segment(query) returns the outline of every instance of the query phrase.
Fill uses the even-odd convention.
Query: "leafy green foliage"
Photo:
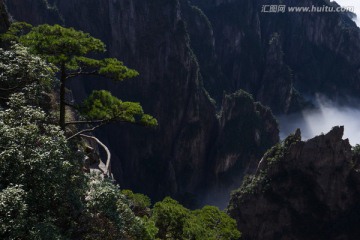
[[[99,177],[92,177],[88,183],[87,202],[87,207],[89,211],[95,214],[102,214],[114,222],[118,223],[120,226],[122,220],[117,213],[118,206],[117,205],[120,200],[121,202],[121,197],[122,197],[120,192],[113,184],[106,181],[102,181]]]
[[[65,74],[75,76],[89,73],[98,74],[116,80],[122,80],[135,77],[139,74],[134,70],[128,68],[120,61],[114,58],[106,58],[101,60],[85,57],[90,54],[102,53],[106,51],[105,45],[102,41],[91,36],[87,33],[70,28],[65,28],[59,25],[50,26],[52,25],[43,24],[32,28],[29,33],[23,35],[18,38],[18,41],[29,48],[31,52],[41,56],[49,62],[61,67],[63,64],[69,72]],[[12,35],[19,28],[14,26],[15,30],[7,32],[7,35]]]
[[[150,216],[150,209],[151,201],[149,197],[145,195],[136,193],[134,193],[130,190],[122,190],[121,192],[126,198],[128,202],[130,207],[135,214],[136,215],[142,217],[146,216]]]
[[[157,125],[156,119],[144,113],[143,109],[139,103],[129,102],[123,102],[119,99],[115,97],[109,92],[104,90],[94,91],[84,102],[83,109],[82,113],[89,119],[97,119],[113,121],[122,121],[132,123],[141,123],[142,125],[153,126]]]
[[[39,103],[44,100],[45,95],[50,91],[52,82],[56,68],[53,66],[48,64],[40,58],[32,55],[27,51],[27,49],[19,45],[13,45],[10,50],[5,50],[0,48],[0,72],[2,73],[0,76],[0,94],[2,98],[8,98],[12,93],[22,91],[26,96],[28,100],[31,100],[31,104]]]
[[[215,207],[207,206],[200,210],[191,211],[185,208],[176,201],[168,197],[161,202],[156,203],[153,209],[153,213],[152,218],[155,222],[159,230],[157,237],[161,239],[179,239],[198,240],[207,239],[212,240],[219,239],[234,240],[240,238],[240,233],[236,228],[236,222],[232,219],[224,212]]]
[[[32,27],[32,25],[24,22],[14,22],[16,23],[12,23],[7,32],[1,35],[0,38],[1,41],[9,45],[12,43],[10,42],[17,42],[19,41],[19,37],[29,31]]]
[[[47,123],[47,114],[40,109],[27,104],[24,94],[18,93],[10,96],[9,109],[0,112],[0,238],[5,239],[64,239],[68,236],[80,235],[85,239],[153,239],[157,231],[153,222],[137,217],[130,208],[126,198],[114,184],[97,176],[84,177],[80,167],[78,155],[68,147],[66,139],[59,127]]]
[[[161,202],[159,202],[154,205],[153,214],[152,218],[153,218],[155,222],[157,227],[159,228],[159,232],[157,236],[161,239],[182,239],[183,232],[183,228],[185,224],[186,220],[190,215],[190,210],[185,208],[176,201],[168,197]]]
[[[241,186],[238,190],[232,192],[232,195],[237,195],[235,194],[241,193],[241,195],[251,194],[252,195],[257,194],[259,190],[263,191],[267,190],[269,186],[270,180],[267,175],[267,171],[261,170],[255,175],[246,175],[243,180]],[[270,164],[272,164],[271,161]],[[239,200],[242,201],[242,200],[243,199]]]
[[[289,150],[292,145],[301,142],[301,133],[299,129],[293,134],[290,134],[286,139],[270,148],[265,154],[260,162],[258,171],[253,175],[248,175],[244,177],[241,187],[231,193],[233,199],[238,199],[239,204],[249,195],[254,195],[266,192],[271,190],[271,183],[275,180],[268,176],[272,169],[277,168],[283,164],[284,159],[288,153]],[[235,208],[231,203],[229,207],[230,212]]]
[[[43,57],[50,62],[56,64],[60,64],[64,62],[68,63],[69,62],[78,56],[82,56],[91,53],[100,53],[105,51],[105,45],[98,39],[92,37],[88,34],[81,31],[78,31],[72,28],[65,28],[59,25],[50,26],[50,25],[45,24],[32,28],[28,34],[20,36],[19,42],[30,48],[30,51]]]
[[[278,143],[269,150],[266,154],[267,158],[266,159],[269,164],[271,164],[276,163],[276,162],[281,160],[284,156],[285,152],[285,148],[283,144],[282,143]]]
[[[11,185],[4,189],[0,193],[0,236],[8,236],[12,238],[18,238],[25,235],[25,228],[26,224],[25,217],[27,215],[28,207],[25,201],[26,196],[26,192],[23,190],[21,185]]]
[[[88,183],[88,190],[86,198],[87,204],[86,202],[87,211],[95,218],[101,218],[107,222],[106,227],[110,225],[114,230],[112,236],[106,235],[109,232],[103,232],[101,235],[103,240],[105,236],[107,239],[142,239],[146,240],[154,239],[154,234],[153,230],[149,230],[148,223],[146,223],[146,219],[142,219],[136,216],[128,205],[125,197],[116,185],[108,181],[102,179],[97,176],[91,176],[91,177]],[[95,229],[96,231],[87,235],[87,239],[94,239],[94,233],[98,236],[99,232]]]
[[[41,233],[40,228],[46,226],[66,226],[71,223],[71,218],[80,203],[81,188],[83,180],[81,176],[77,158],[70,150],[67,146],[65,138],[58,127],[47,123],[47,114],[40,109],[32,106],[28,106],[24,94],[20,93],[11,95],[9,104],[10,108],[0,113],[0,189],[4,195],[8,188],[14,185],[20,186],[24,193],[19,198],[19,192],[13,198],[23,201],[23,209],[27,209],[26,215],[22,216],[20,209],[17,216],[26,218],[26,225],[22,227],[30,232],[37,233]],[[4,231],[0,232],[0,236],[4,239],[16,233]],[[32,239],[25,235],[20,238]]]
[[[360,145],[358,144],[356,144],[352,149],[353,154],[356,156],[360,156]]]
[[[206,206],[199,210],[195,210],[192,215],[194,216],[187,222],[185,226],[184,233],[185,239],[206,239],[211,240],[224,239],[239,239],[241,235],[236,228],[236,221],[228,216],[225,212],[221,211],[216,207],[212,206]],[[189,236],[186,236],[188,232]]]
[[[88,239],[136,239],[140,240],[165,239],[237,239],[240,235],[236,229],[235,222],[224,213],[213,207],[208,207],[192,212],[170,198],[156,204],[151,213],[150,207],[150,199],[142,194],[136,194],[129,190],[120,191],[118,187],[111,182],[96,175],[91,175],[85,178],[80,168],[78,155],[69,148],[62,131],[56,126],[49,124],[47,120],[47,114],[39,108],[27,104],[27,99],[23,93],[17,93],[10,97],[9,108],[0,112],[0,234],[0,238],[5,239]]]
[[[267,161],[268,164],[272,164],[283,159],[285,155],[287,150],[289,149],[291,145],[301,141],[301,134],[299,128],[295,133],[291,134],[282,142],[277,144],[271,148],[266,152],[265,157]]]
[[[353,161],[352,159],[353,165],[354,167],[359,165],[360,159],[360,144],[356,144],[352,149],[353,157]]]
[[[121,62],[114,58],[106,58],[99,63],[99,74],[115,80],[120,80],[132,78],[138,76],[138,72],[134,70],[128,68]]]

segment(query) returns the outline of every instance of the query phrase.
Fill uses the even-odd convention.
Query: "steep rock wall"
[[[274,147],[265,154],[258,167],[256,174],[248,178],[239,190],[233,193],[228,208],[228,213],[237,220],[238,227],[243,234],[243,239],[248,240],[292,239],[296,240],[357,239],[359,235],[360,211],[358,204],[360,194],[359,153],[353,153],[348,139],[342,140],[344,127],[335,127],[327,134],[316,137],[305,142],[301,141],[301,134],[299,130],[294,134],[290,136],[281,144]]]
[[[213,95],[216,100],[221,101],[222,91],[233,92],[241,88],[253,94],[256,99],[269,106],[277,113],[298,111],[304,104],[302,96],[311,95],[320,92],[335,100],[340,100],[345,93],[356,97],[360,90],[358,65],[360,49],[360,30],[349,18],[349,14],[331,13],[296,13],[292,12],[278,13],[261,13],[262,5],[282,5],[303,7],[322,6],[330,4],[329,1],[317,0],[296,1],[261,0],[219,0],[215,1],[199,0],[192,0],[191,3],[199,7],[209,19],[214,38],[215,58],[199,58],[199,62],[203,75],[222,76]],[[279,37],[279,49],[284,57],[272,60],[269,52],[273,51],[272,39],[275,33]],[[212,63],[216,59],[218,67],[209,71],[203,67]],[[284,79],[284,71],[279,71],[286,68],[291,71],[291,76]],[[212,86],[211,78],[206,78],[204,86]],[[194,52],[201,52],[204,50],[194,45]],[[278,66],[278,71],[273,70],[274,64]],[[204,34],[200,39],[204,38],[209,34]],[[270,80],[271,87],[267,88]]]
[[[9,27],[9,23],[8,14],[5,7],[4,2],[3,0],[0,0],[0,33],[1,33],[5,32],[8,28]]]

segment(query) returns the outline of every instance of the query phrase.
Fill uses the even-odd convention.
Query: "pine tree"
[[[60,81],[60,88],[59,93],[60,99],[59,103],[60,107],[59,125],[64,131],[66,126],[71,124],[96,123],[100,126],[109,122],[118,121],[135,123],[148,126],[153,126],[157,125],[157,121],[152,117],[144,113],[140,104],[131,102],[123,102],[105,90],[93,92],[85,102],[85,106],[81,111],[88,120],[84,121],[66,122],[66,105],[71,105],[65,101],[66,93],[66,83],[71,79],[83,76],[95,76],[102,77],[116,81],[121,81],[138,76],[138,72],[125,66],[123,63],[115,58],[107,58],[97,59],[88,56],[95,56],[104,53],[106,49],[105,45],[102,41],[91,36],[87,33],[70,28],[66,28],[59,25],[50,26],[46,24],[33,27],[28,24],[19,22],[12,25],[9,30],[3,37],[3,39],[17,41],[28,48],[31,53],[38,55],[50,63],[55,65],[58,69]]]

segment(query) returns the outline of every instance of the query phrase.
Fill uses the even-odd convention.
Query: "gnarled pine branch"
[[[106,176],[111,177],[111,153],[107,146],[103,143],[97,138],[96,137],[82,134],[79,134],[79,136],[86,138],[91,139],[97,142],[105,151],[107,156],[106,165],[106,170],[105,175],[108,175]]]

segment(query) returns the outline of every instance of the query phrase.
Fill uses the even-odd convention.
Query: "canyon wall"
[[[8,16],[3,0],[0,0],[0,33],[2,33],[6,31],[8,29],[9,25],[9,21]]]
[[[360,233],[358,226],[360,222],[360,209],[358,205],[360,194],[359,151],[352,151],[348,139],[342,140],[344,127],[335,127],[327,134],[318,136],[305,142],[301,140],[301,134],[299,129],[295,134],[289,136],[282,144],[278,144],[266,153],[259,164],[256,174],[247,178],[239,190],[233,192],[228,209],[228,213],[237,220],[238,227],[243,234],[243,239],[248,240],[292,239],[296,240],[357,239]]]
[[[213,50],[212,58],[207,56],[201,57],[204,51],[200,46],[194,45],[194,50],[198,57],[202,75],[209,75],[222,80],[214,83],[211,77],[204,79],[205,86],[209,86],[209,91],[214,94],[215,99],[221,98],[222,91],[232,92],[240,88],[244,89],[254,95],[254,98],[271,107],[274,112],[279,113],[295,112],[307,105],[306,98],[310,98],[316,93],[320,92],[335,100],[343,100],[345,95],[357,96],[360,90],[359,58],[360,46],[360,31],[354,22],[349,18],[349,14],[341,13],[317,12],[289,12],[287,7],[320,7],[329,5],[329,1],[319,0],[307,0],[303,1],[293,0],[282,1],[276,0],[218,0],[214,1],[202,0],[192,0],[191,3],[199,7],[208,18],[211,31]],[[264,5],[286,5],[285,13],[271,13],[261,12]],[[206,39],[209,34],[207,33],[197,39]],[[209,71],[206,66],[213,64]]]

